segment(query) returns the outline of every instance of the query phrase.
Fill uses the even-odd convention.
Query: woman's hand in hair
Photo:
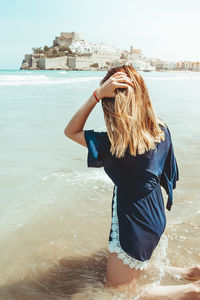
[[[132,81],[127,75],[126,73],[122,72],[117,72],[114,74],[107,80],[98,88],[95,91],[96,94],[99,99],[101,99],[105,97],[110,97],[112,98],[116,96],[116,94],[115,89],[120,88],[124,88],[133,87],[134,85]]]

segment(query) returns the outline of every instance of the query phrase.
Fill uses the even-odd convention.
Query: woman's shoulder
[[[102,141],[108,138],[108,136],[107,131],[99,130],[92,129],[88,130],[83,130],[85,131],[85,135],[91,135],[98,139],[102,140]]]
[[[165,135],[165,140],[160,143],[162,145],[164,145],[164,150],[165,150],[169,149],[170,145],[171,145],[172,141],[171,133],[168,125],[165,121],[164,124],[165,125],[159,124],[160,128],[164,131]]]
[[[158,125],[163,129],[167,129],[168,127],[167,123],[162,119],[161,118],[157,118]]]
[[[168,135],[170,136],[170,132],[169,127],[167,123],[160,119],[159,118],[159,122],[158,123],[160,128],[164,131],[165,135],[169,136]]]

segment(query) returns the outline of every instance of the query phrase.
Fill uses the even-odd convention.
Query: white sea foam
[[[92,170],[85,172],[83,172],[75,171],[69,174],[62,171],[53,172],[48,176],[43,177],[41,181],[47,181],[53,179],[51,178],[56,178],[56,180],[64,182],[66,184],[71,186],[79,184],[79,186],[86,186],[90,187],[92,185],[93,188],[95,188],[95,183],[99,183],[110,186],[112,182],[110,178],[106,175],[102,169],[100,170]]]
[[[33,72],[28,72],[24,75],[25,74],[19,74],[15,75],[11,74],[5,74],[7,75],[1,74],[0,77],[0,86],[13,86],[36,85],[51,85],[68,84],[80,82],[88,82],[102,79],[102,76],[94,76],[96,77],[90,76],[84,77],[66,78],[65,75],[69,73],[66,71],[61,71],[56,74],[59,74],[57,78],[57,76],[52,76],[52,74],[50,74],[51,76],[40,74],[33,74]],[[200,76],[199,76],[195,74],[191,73],[191,77],[190,75],[175,74],[174,76],[165,76],[164,74],[161,76],[150,76],[148,77],[144,73],[143,78],[148,81],[168,81],[191,80],[200,80]]]
[[[51,77],[44,75],[1,75],[0,78],[0,86],[14,86],[33,85],[49,85],[68,84],[80,82],[87,82],[101,79],[101,77],[81,77],[69,78]]]

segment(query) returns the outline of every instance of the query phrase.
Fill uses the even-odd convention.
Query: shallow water
[[[5,300],[59,299],[84,300],[130,299],[127,294],[103,288],[107,256],[107,247],[111,221],[111,203],[113,184],[102,169],[87,168],[87,149],[64,136],[64,129],[70,118],[89,97],[91,93],[98,85],[105,72],[23,71],[0,71],[0,97],[1,105],[0,128],[1,163],[0,178],[1,182],[0,213],[0,299]],[[199,123],[200,111],[200,73],[155,72],[141,73],[149,89],[150,95],[158,115],[165,120],[171,131],[175,153],[179,167],[180,179],[174,192],[174,203],[171,212],[166,211],[167,217],[167,226],[164,234],[152,257],[152,262],[159,266],[163,263],[170,265],[189,266],[198,263],[200,259],[200,208],[199,199],[200,187],[199,183],[200,167],[200,127]],[[137,288],[130,298],[139,299],[144,284],[182,284],[186,282],[176,278],[169,278],[161,268],[157,271],[153,269],[142,274]],[[85,129],[105,130],[101,105],[96,105],[86,124]],[[165,202],[167,197],[163,189]]]

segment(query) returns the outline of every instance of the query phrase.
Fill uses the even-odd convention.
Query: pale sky
[[[51,46],[55,36],[59,36],[61,32],[78,32],[84,40],[92,42],[104,42],[110,45],[114,45],[122,49],[130,50],[130,44],[135,48],[141,49],[145,56],[175,61],[186,60],[200,61],[200,0],[109,0],[7,0],[1,2],[0,9],[0,69],[19,69],[25,53],[32,53],[32,47],[42,47],[45,45]]]

